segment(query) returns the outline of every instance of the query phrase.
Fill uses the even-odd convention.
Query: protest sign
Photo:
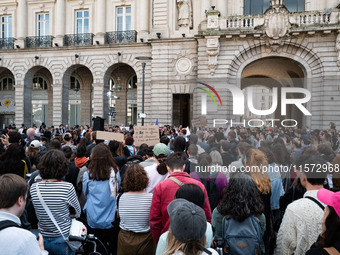
[[[124,135],[121,133],[117,133],[101,131],[96,131],[96,138],[100,140],[115,140],[120,141],[118,142],[124,141]]]
[[[138,147],[142,144],[144,143],[148,145],[149,146],[153,146],[159,143],[160,142],[159,133],[159,127],[157,126],[137,126],[135,127],[134,128],[134,134],[135,146]]]

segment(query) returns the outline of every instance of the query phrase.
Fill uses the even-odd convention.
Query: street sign
[[[146,114],[144,113],[138,113],[138,118],[146,118]]]

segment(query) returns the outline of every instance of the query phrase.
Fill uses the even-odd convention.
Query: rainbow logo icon
[[[211,86],[205,83],[199,82],[197,83],[206,87],[212,91],[217,97],[222,107],[222,102],[220,97],[216,90]],[[216,106],[217,104],[217,103],[214,96],[213,95],[210,91],[204,88],[198,87],[198,89],[200,89],[207,93],[212,99],[214,102]]]

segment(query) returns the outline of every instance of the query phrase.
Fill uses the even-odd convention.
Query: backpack
[[[0,231],[9,227],[16,227],[21,228],[18,224],[12,221],[8,220],[3,220],[5,221],[0,221]]]
[[[211,179],[200,178],[202,183],[205,187],[207,191],[208,199],[209,197],[209,202],[211,210],[212,211],[216,208],[219,203],[219,190],[217,185],[215,182],[216,175],[209,178]]]
[[[224,254],[237,255],[262,255],[262,249],[264,246],[262,239],[262,232],[259,219],[253,215],[252,215],[247,218],[242,222],[237,221],[229,216],[228,215],[223,218],[222,229],[223,242]]]

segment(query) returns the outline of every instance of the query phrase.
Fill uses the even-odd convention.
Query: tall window
[[[285,0],[285,4],[287,8],[290,12],[301,12],[305,11],[305,0]]]
[[[124,31],[131,30],[131,7],[129,6],[125,6],[127,7],[119,7],[118,6],[116,15],[117,19],[117,23],[116,21],[117,27],[117,31]]]
[[[1,38],[8,38],[12,37],[12,16],[1,16],[1,20],[0,18],[1,24]]]
[[[45,36],[50,35],[49,30],[49,14],[47,13],[40,13],[42,14],[37,14],[37,36]]]
[[[79,34],[85,33],[89,33],[89,11],[87,10],[79,10],[81,11],[76,11],[76,33]]]
[[[244,0],[244,15],[250,15],[263,14],[270,5],[270,0]]]

